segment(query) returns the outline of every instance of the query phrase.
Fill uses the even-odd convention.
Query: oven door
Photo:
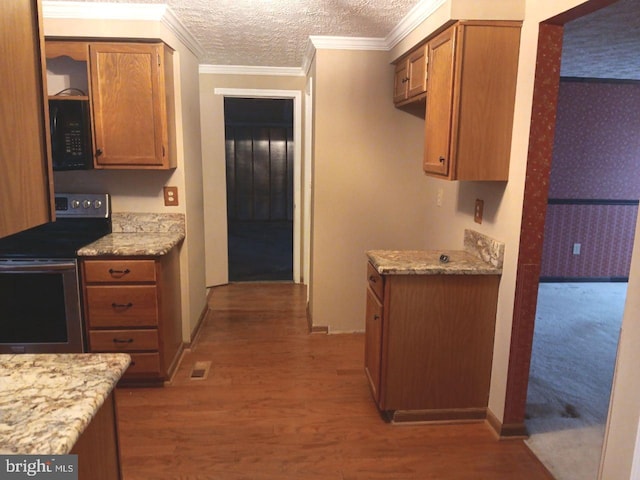
[[[59,353],[84,352],[84,346],[77,263],[76,259],[44,260],[40,259],[14,260],[0,260],[0,353]]]

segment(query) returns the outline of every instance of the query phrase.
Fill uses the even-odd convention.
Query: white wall
[[[159,22],[154,21],[86,20],[44,18],[45,37],[140,38],[161,39],[175,50],[174,58],[177,156],[177,169],[169,171],[109,171],[103,170],[55,172],[55,186],[57,191],[104,191],[111,194],[113,211],[169,213],[184,213],[186,220],[186,238],[180,250],[183,340],[188,341],[206,304],[205,272],[204,267],[204,230],[199,103],[198,59],[175,35]],[[166,185],[178,186],[180,205],[176,207],[164,207],[162,188]]]

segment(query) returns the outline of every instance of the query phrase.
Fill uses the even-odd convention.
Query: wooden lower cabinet
[[[484,419],[488,405],[499,279],[497,275],[379,275],[369,263],[366,317],[365,368],[375,402],[385,416],[394,421],[450,421]]]
[[[119,443],[114,392],[111,392],[69,453],[78,455],[78,480],[118,480],[122,478],[120,459]]]
[[[89,352],[123,352],[131,355],[132,361],[121,383],[160,384],[171,378],[177,366],[182,348],[180,288],[178,254],[176,248],[164,256],[155,258],[96,257],[82,261],[83,290]]]

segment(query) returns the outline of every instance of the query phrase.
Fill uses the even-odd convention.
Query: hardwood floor
[[[154,389],[117,389],[117,397],[124,480],[158,479],[273,480],[291,479],[302,480],[548,479],[552,478],[521,441],[497,441],[485,423],[457,425],[390,425],[381,419],[370,396],[363,368],[364,338],[361,334],[334,335],[308,334],[305,313],[305,287],[289,284],[254,284],[248,283],[214,288],[209,300],[210,308],[201,331],[191,351],[187,353],[171,385]],[[211,362],[205,379],[190,379],[195,362]]]

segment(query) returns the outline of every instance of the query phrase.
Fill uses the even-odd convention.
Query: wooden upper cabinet
[[[397,104],[406,100],[408,93],[408,72],[407,63],[406,59],[400,61],[395,65],[394,82],[394,88],[393,101]]]
[[[427,90],[427,65],[428,61],[427,48],[427,44],[425,43],[412,51],[407,55],[403,57],[395,63],[394,96],[394,104],[401,105],[417,101],[424,98],[424,95]]]
[[[66,56],[76,61],[83,62],[87,62],[89,54],[88,47],[88,42],[72,41],[66,41],[46,40],[46,58],[48,59]]]
[[[48,124],[48,105],[46,101],[46,78],[44,74],[44,46],[40,8],[40,0],[18,0],[3,3],[0,19],[0,44],[5,46],[0,57],[0,90],[3,94],[0,98],[0,172],[0,238],[54,220],[52,176]]]
[[[520,36],[520,22],[494,22],[466,21],[459,22],[429,41],[429,61],[428,90],[425,119],[425,136],[424,171],[428,174],[451,180],[487,180],[504,181],[508,179]]]
[[[96,168],[168,169],[176,167],[173,135],[173,78],[172,51],[162,43],[151,44],[137,43],[107,43],[98,42],[90,44],[90,75]]]
[[[429,43],[429,55],[430,59],[429,72],[429,97],[427,101],[425,124],[425,147],[423,168],[427,172],[445,176],[449,175],[449,147],[450,143],[449,132],[451,124],[453,89],[453,61],[455,37],[453,29],[449,29],[441,34]]]

